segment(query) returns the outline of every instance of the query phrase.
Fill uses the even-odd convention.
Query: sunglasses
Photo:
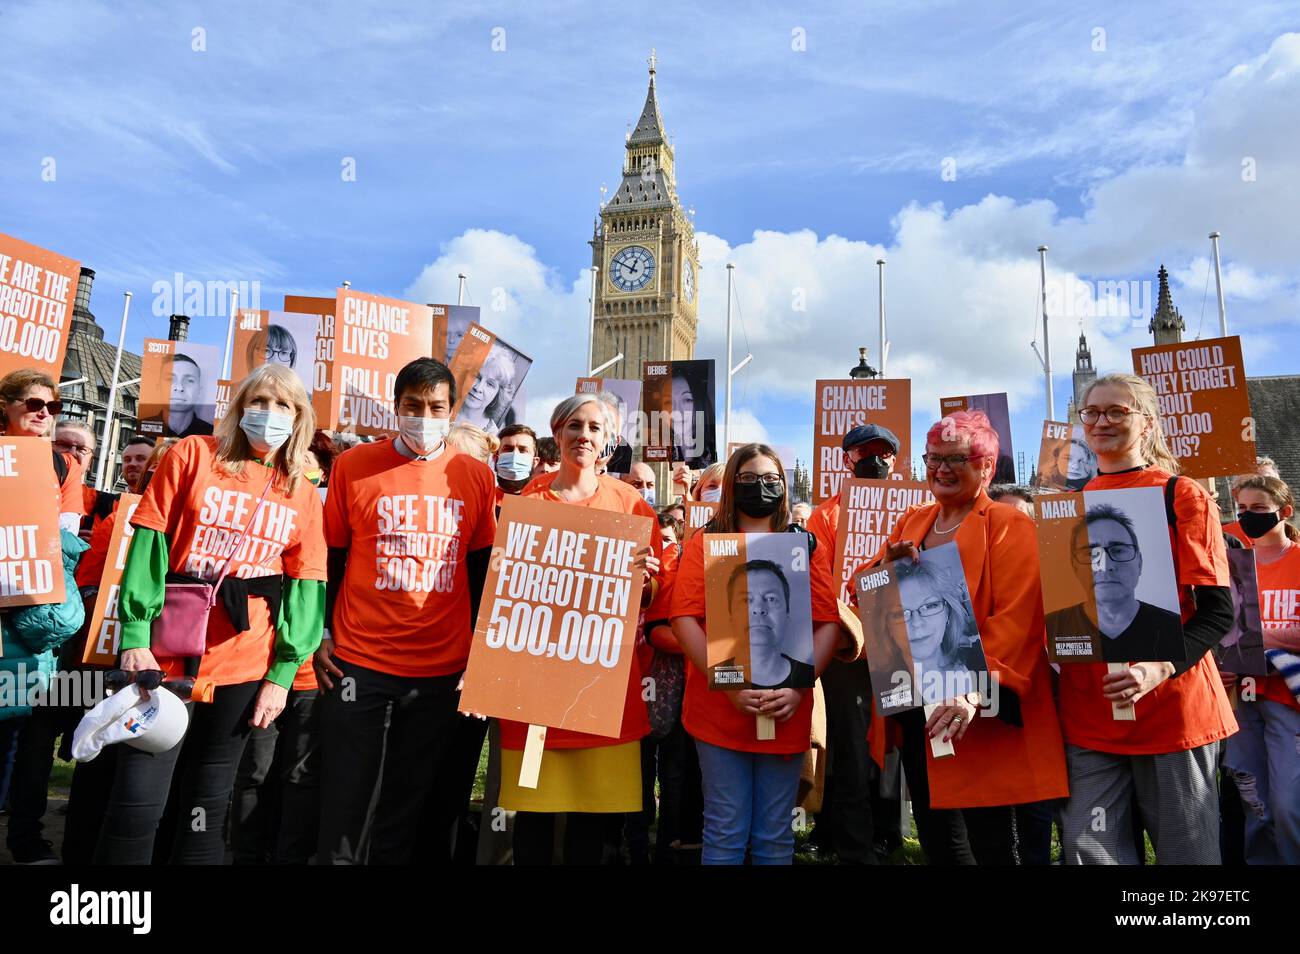
[[[60,414],[63,408],[63,402],[59,400],[47,401],[33,397],[25,399],[22,403],[25,405],[26,410],[31,413],[38,413],[43,409],[48,409],[50,414],[56,416]]]
[[[117,669],[108,671],[105,675],[105,686],[115,693],[133,683],[143,690],[150,691],[162,686],[183,699],[189,699],[192,693],[194,681],[192,677],[184,677],[169,679],[166,673],[160,670],[127,671]]]

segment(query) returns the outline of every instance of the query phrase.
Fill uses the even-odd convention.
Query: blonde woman
[[[1071,663],[1060,666],[1059,706],[1071,791],[1061,813],[1063,860],[1067,864],[1137,864],[1132,807],[1134,797],[1161,864],[1219,864],[1218,755],[1222,741],[1238,728],[1209,650],[1220,642],[1233,623],[1229,570],[1215,502],[1197,482],[1177,478],[1179,467],[1163,437],[1155,392],[1144,379],[1130,374],[1110,374],[1097,379],[1082,395],[1080,417],[1088,445],[1097,458],[1098,474],[1084,486],[1085,491],[1146,487],[1162,487],[1168,502],[1171,544],[1182,612],[1186,659],[1181,662],[1131,660],[1121,671],[1110,673],[1105,663]],[[1116,720],[1111,705],[1135,708],[1135,720]]]
[[[473,424],[459,421],[450,427],[446,439],[447,443],[458,450],[469,455],[490,467],[493,456],[500,447],[500,439]]]
[[[250,728],[268,726],[284,707],[295,673],[320,643],[324,611],[326,565],[319,496],[301,470],[316,425],[309,398],[295,374],[286,366],[270,363],[251,372],[239,386],[214,436],[184,437],[164,454],[131,520],[135,530],[120,586],[121,668],[142,687],[156,691],[162,678],[195,674],[187,735],[174,749],[155,755],[124,746],[117,754],[118,764],[96,855],[98,864],[149,864],[156,857],[176,863],[221,864],[224,856],[224,824],[237,768]],[[202,658],[154,657],[151,627],[162,612],[168,578],[196,578],[213,584],[228,569],[209,619]],[[171,787],[176,786],[177,817],[163,818]],[[155,853],[155,834],[161,830],[163,839]],[[204,824],[192,823],[201,808]]]

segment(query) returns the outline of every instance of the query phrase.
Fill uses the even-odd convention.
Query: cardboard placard
[[[704,561],[709,689],[713,690],[811,688],[815,681],[808,542],[804,535],[780,533],[706,533],[704,540]]]
[[[1145,378],[1157,392],[1162,428],[1166,442],[1187,477],[1210,477],[1254,472],[1256,455],[1253,423],[1239,336],[1229,337],[1134,349],[1132,354],[1135,373]]]
[[[710,466],[717,461],[715,413],[715,362],[710,360],[699,360],[643,362],[642,389],[642,406],[646,424],[644,458],[647,463],[684,461],[689,468],[697,470]]]
[[[720,505],[718,502],[685,500],[682,505],[685,509],[684,532],[683,543],[706,525],[716,514]]]
[[[55,381],[59,380],[66,350],[80,272],[79,262],[0,232],[0,378],[17,369],[27,368],[45,372]]]
[[[336,422],[331,419],[331,380],[335,341],[335,323],[336,301],[332,298],[285,295],[283,310],[288,313],[311,315],[316,317],[315,354],[312,385],[310,392],[317,421],[317,428],[329,430],[337,429]]]
[[[398,433],[397,417],[393,405],[395,380],[399,371],[414,359],[427,356],[432,338],[432,316],[427,306],[340,287],[336,296],[335,341],[334,361],[331,371],[330,420],[336,430],[368,436],[390,436]]]
[[[1261,605],[1256,566],[1255,550],[1233,548],[1226,551],[1229,565],[1233,606],[1233,626],[1214,650],[1220,670],[1240,675],[1263,676],[1270,674],[1263,644],[1263,624],[1261,618]]]
[[[213,413],[213,421],[214,427],[227,415],[235,387],[235,383],[229,380],[222,379],[218,381]]]
[[[58,483],[53,467],[50,442],[36,437],[0,437],[0,607],[28,606],[63,602],[65,590],[59,522]]]
[[[471,324],[477,324],[480,320],[480,309],[476,306],[430,304],[433,320],[433,343],[430,355],[448,365]]]
[[[116,664],[120,650],[120,633],[119,602],[120,582],[134,529],[130,522],[142,495],[123,494],[119,499],[107,554],[88,630],[82,660],[86,664],[112,666]]]
[[[467,332],[461,340],[449,366],[457,386],[457,399],[453,407],[452,417],[456,422],[475,425],[490,433],[498,432],[505,424],[516,395],[531,367],[532,359],[477,323],[471,323]]]
[[[619,405],[622,428],[620,443],[634,450],[641,445],[642,435],[647,429],[641,409],[642,405],[642,382],[638,380],[601,378],[597,377],[578,377],[574,394],[607,392],[614,395]],[[621,456],[616,453],[615,458]]]
[[[901,559],[857,572],[853,581],[862,625],[875,705],[885,715],[936,704],[978,690],[983,698],[991,698],[986,661],[957,545],[950,543],[922,551],[919,562]]]
[[[1179,661],[1186,658],[1177,587],[1162,488],[1156,486],[1047,495],[1034,500],[1049,656],[1056,662],[1092,662]]]
[[[870,423],[886,427],[897,437],[900,445],[895,468],[900,479],[909,473],[911,460],[911,382],[907,379],[817,380],[815,387],[812,501],[815,505],[839,493],[841,481],[853,476],[843,456],[842,443],[845,435],[855,427]]]
[[[998,456],[992,480],[993,483],[1017,483],[1015,468],[1011,426],[1007,393],[993,393],[940,398],[940,418],[945,417],[957,411],[976,411],[984,413],[997,434],[999,442]]]
[[[1062,492],[1080,491],[1097,473],[1097,458],[1087,443],[1082,425],[1050,421],[1044,421],[1035,483],[1037,487]]]
[[[184,341],[145,339],[141,367],[140,397],[138,406],[139,432],[148,436],[181,437],[212,434],[213,430],[221,352],[217,346]]]
[[[461,711],[617,738],[621,727],[640,607],[643,575],[631,562],[649,543],[653,522],[647,517],[579,507],[535,498],[507,495],[501,508],[491,562],[477,619],[460,702]]]
[[[309,397],[313,394],[316,368],[316,335],[320,316],[288,312],[242,309],[237,312],[231,359],[231,381],[240,382],[252,370],[268,362],[282,364],[294,371]]]
[[[839,598],[850,603],[853,576],[858,567],[871,560],[884,545],[898,520],[908,508],[934,502],[926,482],[850,478],[843,482],[840,489],[840,509],[837,524],[833,565],[841,582]]]

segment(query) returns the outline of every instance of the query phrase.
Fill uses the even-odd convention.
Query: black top
[[[815,681],[815,670],[813,665],[794,659],[783,653],[782,657],[790,663],[790,672],[785,678],[775,685],[761,685],[751,681],[752,689],[770,689],[791,688],[804,689],[813,688]]]
[[[1087,636],[1094,638],[1094,645],[1100,646],[1103,662],[1180,661],[1187,657],[1180,615],[1140,601],[1138,612],[1123,633],[1112,639],[1102,635],[1087,614],[1082,603],[1049,614],[1046,619],[1046,628],[1049,641],[1058,637]]]

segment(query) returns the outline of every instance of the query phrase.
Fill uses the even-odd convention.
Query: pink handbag
[[[275,478],[272,474],[247,524],[236,536],[215,582],[166,583],[164,603],[161,613],[151,624],[151,652],[156,656],[179,657],[202,657],[205,653],[209,615],[216,602],[220,586],[229,569],[231,560],[236,552],[247,528],[252,524]]]

